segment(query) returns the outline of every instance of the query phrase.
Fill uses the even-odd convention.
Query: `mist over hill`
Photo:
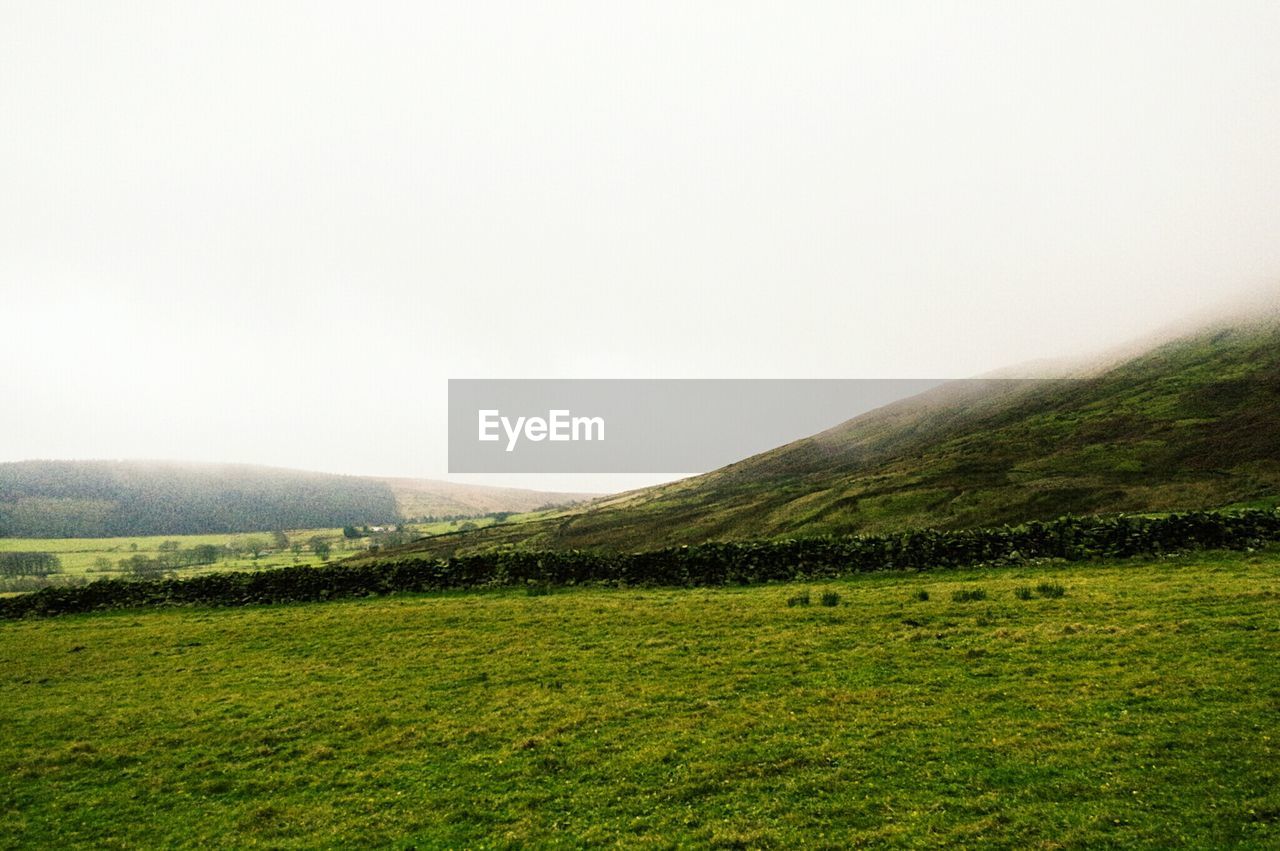
[[[716,540],[890,531],[925,526],[955,528],[996,525],[1075,514],[1158,511],[1275,502],[1280,494],[1280,324],[1271,319],[1200,330],[1129,357],[1081,371],[1071,380],[956,382],[860,416],[824,432],[703,475],[606,499],[544,520],[422,541],[410,548],[441,553],[472,552],[502,545],[557,548],[639,549]]]
[[[409,479],[383,479],[327,474],[257,466],[143,461],[24,461],[0,464],[0,537],[84,537],[245,532],[391,523],[424,516],[473,515],[500,511],[517,512],[575,501],[586,496]]]

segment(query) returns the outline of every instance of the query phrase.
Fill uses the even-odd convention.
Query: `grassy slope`
[[[812,587],[841,593],[839,608],[787,608],[797,585],[711,590],[573,591],[537,598],[506,593],[412,597],[249,609],[133,612],[0,624],[0,844],[14,847],[240,845],[576,846],[586,843],[847,847],[852,844],[1089,847],[1120,845],[1273,846],[1280,841],[1280,764],[1274,719],[1280,696],[1279,551],[1258,554],[1208,554],[1151,564],[874,575]],[[1012,591],[1047,577],[1066,586],[1064,598],[1017,600]],[[952,591],[979,587],[990,593],[986,602],[954,603]]]
[[[881,531],[927,526],[951,528],[1053,518],[1068,513],[1142,512],[1275,501],[1280,492],[1280,330],[1275,324],[1205,334],[1172,343],[1087,379],[1017,386],[966,382],[873,412],[829,431],[702,476],[605,500],[540,522],[423,542],[417,548],[440,553],[474,551],[500,545],[642,549],[704,540]]]

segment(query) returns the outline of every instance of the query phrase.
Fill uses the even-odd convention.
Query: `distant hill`
[[[832,429],[704,475],[609,498],[535,522],[500,526],[418,542],[408,548],[439,553],[473,552],[501,545],[558,548],[639,549],[704,541],[894,530],[928,526],[951,528],[985,526],[1084,513],[1141,512],[1273,502],[1280,498],[1280,326],[1268,322],[1205,331],[1157,347],[1073,380],[1011,384],[994,381],[956,382],[863,415]]]
[[[83,537],[240,532],[393,523],[408,517],[481,514],[502,511],[519,512],[577,501],[587,495],[562,494],[411,479],[381,479],[325,474],[256,466],[137,461],[25,461],[0,464],[0,537]]]
[[[525,489],[462,484],[430,479],[386,478],[377,480],[387,485],[394,495],[399,516],[406,519],[485,514],[499,512],[528,512],[583,502],[598,498],[601,494],[548,492]]]

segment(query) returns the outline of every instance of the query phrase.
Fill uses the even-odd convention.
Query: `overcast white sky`
[[[337,472],[440,476],[446,472],[445,403],[447,377],[960,377],[1035,358],[1088,353],[1280,279],[1280,10],[1277,2],[665,3],[56,3],[2,1],[0,16],[0,458],[156,457],[264,463]],[[638,483],[636,478],[470,478],[473,482],[602,489]]]

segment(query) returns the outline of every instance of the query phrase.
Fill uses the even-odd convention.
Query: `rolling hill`
[[[953,528],[995,525],[1074,514],[1158,511],[1275,502],[1280,495],[1280,323],[1271,320],[1203,330],[1069,379],[1013,382],[994,380],[958,381],[864,415],[819,434],[699,476],[606,499],[541,520],[422,540],[407,549],[442,554],[476,552],[495,547],[642,549],[717,540],[888,531],[927,526]]]
[[[502,511],[519,512],[577,501],[585,496],[412,479],[385,479],[335,475],[266,467],[146,461],[25,461],[0,464],[0,537],[83,537],[240,532],[389,523],[426,516],[473,515]]]
[[[377,479],[390,488],[395,499],[398,515],[406,519],[453,516],[470,516],[499,512],[529,512],[596,499],[601,494],[549,492],[517,488],[463,484],[432,479],[394,478]]]

